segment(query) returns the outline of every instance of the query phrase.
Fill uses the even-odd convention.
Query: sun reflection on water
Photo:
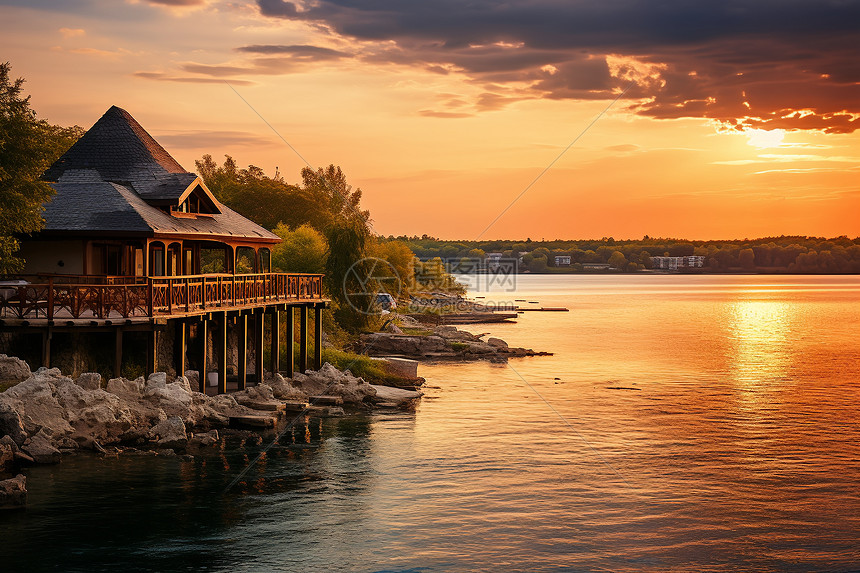
[[[740,389],[753,392],[760,390],[777,389],[786,378],[790,365],[790,343],[792,315],[795,311],[787,301],[745,300],[731,303],[730,339],[734,341],[731,373]]]

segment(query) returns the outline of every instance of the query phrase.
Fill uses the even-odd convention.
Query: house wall
[[[74,274],[84,274],[83,262],[84,256],[84,241],[72,239],[64,241],[22,241],[22,247],[19,255],[25,259],[24,274],[47,273]]]

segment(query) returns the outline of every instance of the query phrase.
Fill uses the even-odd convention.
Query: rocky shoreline
[[[207,446],[219,442],[222,434],[238,428],[273,429],[299,416],[343,416],[345,409],[404,408],[412,407],[421,396],[421,391],[372,385],[347,371],[340,371],[327,363],[318,371],[286,378],[279,374],[269,375],[262,383],[242,391],[212,396],[197,391],[197,372],[189,371],[171,381],[163,371],[133,380],[119,378],[103,381],[98,373],[85,373],[74,379],[63,375],[59,369],[41,368],[32,374],[26,362],[0,354],[0,379],[17,383],[0,394],[0,508],[26,505],[26,477],[17,471],[24,465],[58,463],[63,455],[83,451],[161,455],[186,455],[188,446]]]
[[[360,341],[361,345],[360,352],[373,356],[386,356],[395,355],[417,360],[438,359],[506,361],[509,357],[548,356],[553,353],[535,351],[527,348],[511,347],[502,339],[490,337],[485,341],[486,334],[475,334],[450,326],[436,326],[430,330],[430,334],[409,334],[398,328],[392,331],[367,334],[361,335]]]

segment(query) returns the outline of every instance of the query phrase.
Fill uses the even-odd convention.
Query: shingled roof
[[[46,222],[43,232],[49,234],[114,233],[118,236],[138,235],[185,234],[217,238],[241,238],[271,242],[280,241],[279,237],[218,202],[197,175],[188,172],[123,109],[113,106],[62,156],[42,175],[42,179],[51,182],[57,194],[45,207],[44,217]],[[197,217],[175,217],[160,208],[176,205],[191,188],[213,204],[215,213]]]
[[[281,240],[277,236],[223,205],[221,214],[189,218],[174,217],[160,209],[149,204],[131,189],[120,184],[95,180],[90,182],[66,182],[52,184],[57,192],[53,200],[46,205],[44,216],[46,223],[43,233],[78,234],[86,233],[102,235],[132,236],[191,235],[196,239],[221,239],[240,238],[271,242]]]

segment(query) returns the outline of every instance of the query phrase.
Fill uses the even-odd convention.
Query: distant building
[[[694,256],[669,257],[665,256],[650,257],[653,269],[666,270],[677,270],[685,268],[701,268],[704,266],[705,256]]]
[[[503,257],[503,253],[497,253],[487,253],[486,258],[487,268],[493,270],[498,270],[500,266],[501,261]]]
[[[555,261],[555,266],[559,267],[560,266],[571,266],[571,257],[566,255],[558,255],[554,257]]]

